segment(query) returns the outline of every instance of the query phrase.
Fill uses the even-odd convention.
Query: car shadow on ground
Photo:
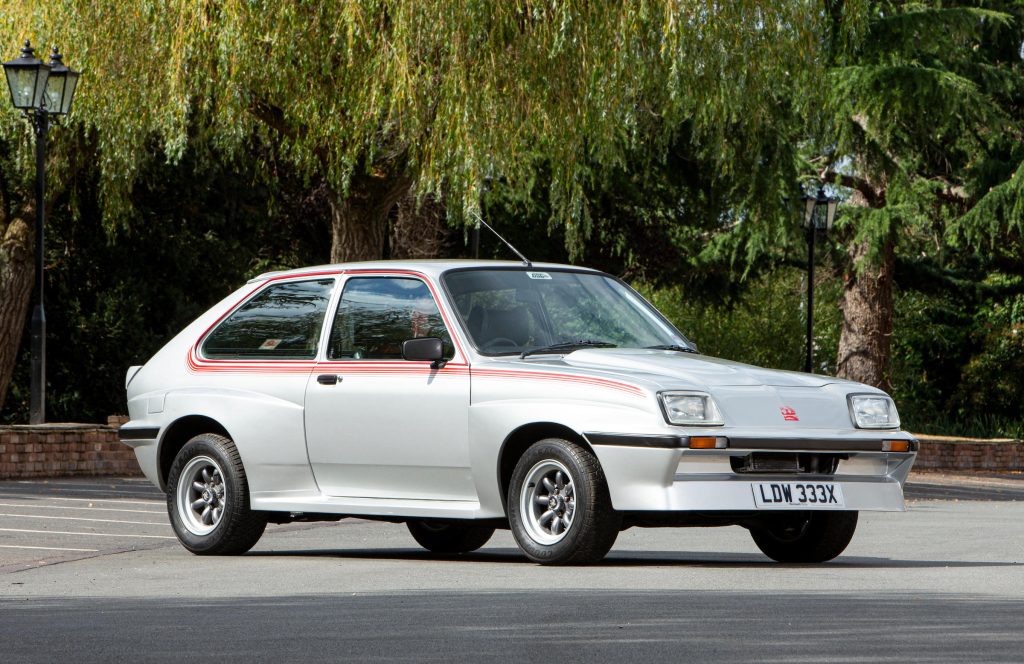
[[[324,557],[344,559],[488,563],[499,564],[534,564],[516,549],[508,548],[487,549],[460,555],[440,555],[417,549],[393,549],[332,549],[251,551],[244,555],[256,557]],[[685,552],[641,551],[613,552],[594,566],[601,567],[663,567],[668,566],[714,568],[787,567],[807,567],[810,565],[783,565],[758,554],[716,554],[704,552]],[[845,568],[957,568],[1018,567],[1024,563],[1004,561],[920,560],[904,560],[875,557],[853,556],[841,556],[833,561],[813,565],[814,567],[829,566]]]

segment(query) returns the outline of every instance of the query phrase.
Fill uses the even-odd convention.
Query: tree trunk
[[[446,208],[436,197],[428,196],[417,205],[415,192],[409,191],[405,197],[396,205],[389,232],[390,258],[415,260],[441,257],[450,244],[450,236],[446,220]]]
[[[843,313],[843,322],[838,350],[838,377],[865,383],[887,391],[891,390],[890,369],[893,322],[893,305],[894,255],[895,237],[890,233],[886,238],[879,257],[875,260],[865,259],[871,246],[866,242],[854,243],[847,252],[850,261],[839,306]],[[857,266],[863,262],[863,267],[858,275]]]
[[[0,238],[0,409],[2,409],[16,362],[34,281],[33,234],[30,225],[20,218],[14,217]]]
[[[332,234],[331,259],[333,263],[381,259],[385,257],[387,250],[389,216],[396,203],[408,193],[412,183],[411,179],[402,172],[376,172],[369,174],[361,173],[352,177],[348,196],[332,190],[329,196],[332,222],[331,226]]]

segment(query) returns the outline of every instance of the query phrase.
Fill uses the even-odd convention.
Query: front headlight
[[[695,392],[660,392],[659,397],[664,415],[668,423],[678,425],[720,425],[724,423],[720,412],[713,399],[707,394]]]
[[[894,402],[887,396],[875,394],[848,395],[849,408],[854,424],[859,428],[882,429],[898,428],[901,424]]]

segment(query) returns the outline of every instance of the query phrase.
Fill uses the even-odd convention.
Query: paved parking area
[[[1017,478],[976,478],[970,482],[924,474],[911,479],[907,513],[864,513],[850,548],[833,562],[821,565],[778,565],[760,554],[743,528],[633,529],[621,533],[611,554],[601,564],[575,568],[534,566],[519,553],[508,531],[499,531],[483,549],[465,556],[434,556],[418,547],[403,525],[347,519],[337,523],[273,525],[250,553],[235,557],[194,557],[177,544],[168,524],[162,495],[142,479],[97,479],[0,483],[0,662],[178,662],[198,651],[221,662],[522,661],[555,657],[601,664],[625,661],[902,662],[1020,662],[1024,644],[1024,566],[1020,545],[1024,538],[1024,482]]]
[[[954,473],[945,471],[927,470],[918,470],[911,473],[905,492],[906,497],[910,500],[932,499],[943,500],[1024,501],[1024,472],[1003,472],[967,471]]]
[[[144,478],[66,478],[48,480],[0,481],[0,573],[8,572],[114,553],[152,549],[177,544],[167,518],[164,495]],[[1024,501],[1024,475],[955,475],[931,472],[913,473],[906,490],[907,501],[941,500]],[[294,524],[286,527],[274,526],[273,531],[311,529],[325,524]]]
[[[0,573],[118,552],[154,548],[176,542],[168,520],[163,494],[147,480],[140,478],[68,478],[62,479],[0,482]]]

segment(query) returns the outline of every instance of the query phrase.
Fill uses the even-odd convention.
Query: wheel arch
[[[230,439],[231,435],[221,423],[210,417],[202,415],[186,415],[175,420],[168,426],[161,439],[158,449],[158,474],[161,490],[166,489],[167,479],[171,466],[178,453],[188,441],[199,434],[208,433],[219,434]]]
[[[513,471],[518,461],[530,446],[537,442],[546,438],[562,438],[578,444],[593,453],[593,449],[583,435],[570,427],[556,422],[545,421],[526,424],[520,426],[511,432],[504,440],[499,451],[497,469],[498,482],[502,506],[507,515],[507,495]]]

